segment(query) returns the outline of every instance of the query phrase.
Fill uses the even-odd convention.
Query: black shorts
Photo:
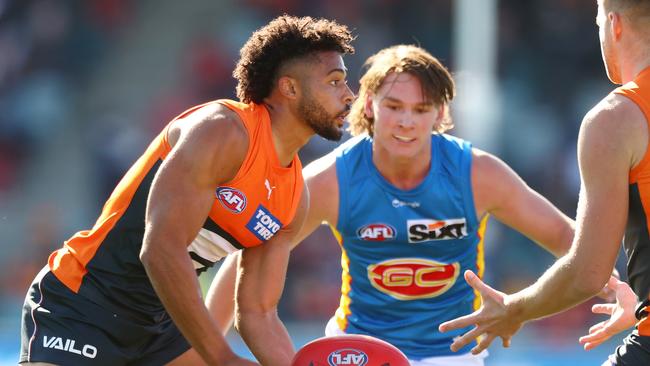
[[[47,267],[41,271],[32,284],[27,294],[22,313],[20,362],[46,362],[64,366],[105,365],[115,366],[126,365],[164,365],[189,350],[190,346],[167,314],[157,317],[156,321],[146,322],[110,311],[98,304],[74,293],[59,281]]]
[[[635,330],[623,340],[623,344],[617,347],[615,351],[602,366],[645,366],[650,365],[650,336],[643,336],[638,334],[638,331]]]

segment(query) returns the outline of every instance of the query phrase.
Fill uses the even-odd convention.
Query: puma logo
[[[267,199],[269,201],[271,196],[273,189],[277,188],[275,186],[271,186],[269,180],[267,179],[265,179],[265,186],[268,192]]]

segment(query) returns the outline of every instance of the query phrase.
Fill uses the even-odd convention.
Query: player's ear
[[[374,112],[372,106],[374,94],[370,93],[365,94],[364,109],[364,114],[367,119],[373,119],[374,117]]]
[[[614,40],[618,40],[620,39],[623,28],[622,22],[623,20],[621,14],[616,12],[609,12],[608,15],[610,22],[610,28],[609,30]]]
[[[281,76],[278,81],[278,88],[281,94],[286,97],[290,99],[297,99],[299,89],[298,82],[296,79],[289,76]]]

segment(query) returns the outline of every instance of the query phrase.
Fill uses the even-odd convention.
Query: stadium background
[[[234,81],[230,74],[241,47],[252,31],[280,13],[330,17],[350,26],[358,35],[356,55],[346,57],[351,87],[356,91],[364,59],[381,48],[397,43],[415,43],[424,47],[450,67],[459,81],[458,97],[452,108],[458,126],[450,133],[476,141],[475,145],[501,156],[533,187],[574,218],[579,182],[574,148],[582,115],[612,88],[605,76],[598,47],[595,0],[356,0],[216,0],[155,1],[151,0],[0,0],[0,250],[0,365],[16,364],[19,341],[19,314],[26,288],[52,251],[76,230],[89,228],[119,177],[166,122],[189,106],[218,97],[234,98]],[[280,311],[297,345],[321,335],[325,323],[338,304],[340,280],[339,249],[325,228],[316,232],[293,254]],[[554,365],[599,364],[614,347],[612,342],[588,353],[581,350],[576,339],[600,318],[590,315],[588,304],[569,312],[527,325],[506,352],[496,343],[486,365]],[[523,237],[491,221],[486,242],[486,281],[505,291],[515,291],[532,282],[551,262],[552,258]],[[300,154],[305,163],[336,146],[316,137]],[[230,337],[240,352],[246,352],[234,335]]]

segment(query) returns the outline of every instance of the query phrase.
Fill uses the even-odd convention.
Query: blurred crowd
[[[232,72],[240,47],[252,31],[280,13],[329,17],[348,25],[358,34],[356,54],[346,58],[351,87],[356,89],[364,59],[381,48],[397,43],[417,43],[439,58],[455,72],[452,25],[453,0],[327,0],[161,1],[105,0],[0,0],[0,225],[3,254],[0,258],[0,324],[18,324],[19,310],[29,282],[45,263],[48,255],[76,230],[90,228],[118,179],[166,123],[189,106],[217,98],[235,98]],[[573,218],[579,185],[575,148],[579,122],[586,111],[610,89],[601,63],[595,22],[596,8],[594,0],[500,0],[498,7],[498,87],[502,112],[496,154],[508,163],[533,187]],[[340,286],[340,250],[325,226],[312,235],[292,256],[280,315],[286,320],[325,322],[338,305]],[[553,260],[522,236],[491,223],[486,242],[486,276],[489,282],[506,291],[518,289],[533,281]],[[584,306],[567,314],[535,324],[559,332],[594,322]],[[300,154],[305,164],[335,146],[317,138]]]

